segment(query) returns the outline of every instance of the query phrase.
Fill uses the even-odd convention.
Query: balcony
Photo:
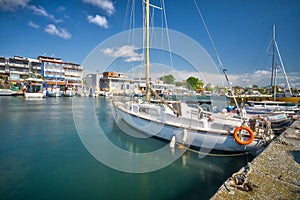
[[[47,72],[51,72],[60,73],[64,73],[65,71],[61,69],[45,68],[44,67],[44,71]]]
[[[58,79],[65,79],[65,76],[61,76],[53,75],[49,74],[51,75],[44,75],[45,78],[49,78]]]
[[[65,77],[65,80],[70,81],[81,81],[81,77]]]
[[[27,71],[14,71],[10,70],[10,74],[18,74],[23,75],[27,75],[30,73]]]
[[[32,70],[41,70],[41,66],[32,66]]]
[[[81,76],[82,73],[74,72],[67,72],[66,70],[65,75],[68,76]]]
[[[23,64],[12,63],[8,63],[8,66],[11,67],[25,68],[29,68],[29,65]]]

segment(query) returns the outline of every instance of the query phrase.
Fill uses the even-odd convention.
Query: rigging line
[[[131,10],[130,20],[129,33],[128,40],[128,44],[130,44],[130,38],[132,38],[132,42],[134,41],[134,36],[135,20],[135,0],[133,0]],[[131,36],[132,33],[132,37]]]
[[[281,54],[280,54],[278,46],[276,40],[274,42],[277,52],[277,54],[278,54],[281,65],[282,71],[283,71],[286,82],[287,83],[290,94],[291,96],[292,94],[292,93],[290,85],[288,81],[288,79],[285,69],[281,56]]]
[[[155,5],[149,3],[149,7],[150,6],[154,8],[162,10],[162,8]],[[142,1],[145,3],[145,0]]]
[[[146,13],[145,8],[145,1],[140,1],[142,2],[142,6],[143,12],[142,11],[143,15],[143,21],[142,25],[143,29],[142,39],[143,37],[142,48],[142,53],[144,56],[143,62],[144,66],[146,64],[145,57],[145,42],[146,44],[145,35],[145,28],[143,27],[146,27],[146,20],[145,11]]]
[[[130,0],[128,0],[127,3],[126,9],[125,16],[123,24],[123,30],[125,30],[126,26],[126,20],[128,16],[128,12],[130,3]]]
[[[231,153],[233,154],[225,154],[219,153],[221,154],[213,153],[201,152],[200,150],[198,151],[183,145],[183,144],[176,142],[176,143],[178,146],[178,148],[182,148],[187,150],[188,151],[202,155],[205,155],[217,157],[229,157],[240,156],[247,155],[251,152],[234,153],[236,154]]]
[[[134,36],[135,38],[134,34],[135,20],[135,0],[132,1],[130,16],[129,32],[128,34],[127,43],[128,45],[134,42]],[[133,75],[134,77],[135,73],[136,70],[134,65],[132,71],[132,77]],[[128,6],[129,8],[129,5]]]
[[[165,34],[164,33],[163,28],[161,31],[161,39],[162,37],[160,47],[163,48],[164,46],[164,41],[163,39]],[[164,16],[162,12],[161,15],[161,27],[164,28],[165,26],[164,20]],[[163,54],[163,52],[160,54],[161,58],[160,60],[163,62],[166,62],[166,60]],[[160,0],[160,5],[162,5],[162,1],[164,0]]]
[[[162,8],[164,17],[166,30],[168,45],[169,55],[171,64],[172,74],[174,77],[174,67],[173,63],[172,52],[171,47],[169,34],[168,27],[167,18],[165,9],[165,5],[164,0],[162,0]]]
[[[154,39],[156,42],[155,28],[154,30],[155,24],[154,26],[155,20],[154,18],[155,14],[155,9],[152,9],[151,19],[150,20],[151,24],[149,28],[151,29],[151,35],[153,35],[153,36],[150,40],[150,44],[155,41],[153,41]]]
[[[154,45],[155,47],[158,46],[157,43],[157,38],[155,32],[155,27],[154,23],[155,19],[154,20],[155,13],[155,9],[152,9],[151,20],[151,33],[152,37],[150,42],[152,45],[152,43],[156,44]]]
[[[206,31],[209,37],[210,41],[212,44],[214,50],[216,54],[218,62],[219,62],[219,65],[223,68],[221,69],[225,69],[221,60],[215,44],[209,31],[205,21],[196,1],[197,0],[194,0],[194,2],[196,6],[198,13],[199,14],[204,25]]]
[[[223,65],[222,61],[221,60],[215,44],[209,31],[205,21],[196,1],[197,0],[194,0],[194,2],[196,6],[198,13],[199,14],[204,25],[206,31],[209,37],[210,41],[212,44],[214,50],[216,54],[218,62],[221,67],[224,74],[227,82],[231,91],[235,104],[238,110],[240,110],[239,106],[235,97],[233,89],[226,72],[227,70]],[[244,117],[242,113],[244,112],[241,112],[240,111],[242,119]]]

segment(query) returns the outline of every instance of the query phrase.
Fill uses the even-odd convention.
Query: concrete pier
[[[245,167],[236,173],[223,184],[212,198],[212,200],[235,199],[300,199],[300,119],[298,119],[276,139],[257,157],[249,164],[249,168]],[[238,185],[235,177],[244,179]]]

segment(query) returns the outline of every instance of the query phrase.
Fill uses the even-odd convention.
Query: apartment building
[[[101,77],[99,81],[100,89],[102,91],[106,91],[111,92],[117,94],[127,94],[138,93],[136,94],[144,93],[146,89],[146,83],[145,79],[132,79],[126,78],[126,77],[123,73],[113,72],[105,72],[104,71],[102,79]],[[164,84],[163,82],[156,79],[150,78],[150,82],[153,89],[157,91],[159,93],[165,91],[171,91],[175,89],[175,86],[170,84]]]
[[[29,69],[30,69],[29,65],[29,61],[27,58],[19,56],[15,56],[12,58],[8,58],[6,61],[6,69],[8,70],[9,76],[9,80],[14,81],[24,80],[24,79],[28,78],[29,74]]]
[[[44,56],[39,56],[38,59],[41,63],[41,73],[42,75],[45,79],[48,85],[55,85],[53,84],[59,85],[78,86],[82,85],[83,70],[80,65],[75,63],[69,62],[63,62],[61,58],[50,57]]]

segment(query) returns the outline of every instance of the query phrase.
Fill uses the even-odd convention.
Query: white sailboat
[[[149,69],[150,65],[149,52],[149,0],[146,0],[145,5],[146,16],[145,17],[145,42],[146,94],[145,101],[141,100],[133,101],[124,103],[119,101],[113,103],[113,111],[117,125],[121,119],[133,128],[149,136],[153,136],[170,141],[174,143],[203,148],[208,149],[237,152],[243,152],[256,150],[262,147],[268,140],[272,138],[271,130],[261,129],[257,127],[255,122],[250,123],[244,118],[240,119],[236,118],[229,118],[221,114],[214,115],[213,113],[208,113],[199,108],[193,108],[182,102],[178,101],[166,101],[160,98],[159,100],[150,100],[151,93],[159,98],[155,92],[151,87],[149,81]]]

